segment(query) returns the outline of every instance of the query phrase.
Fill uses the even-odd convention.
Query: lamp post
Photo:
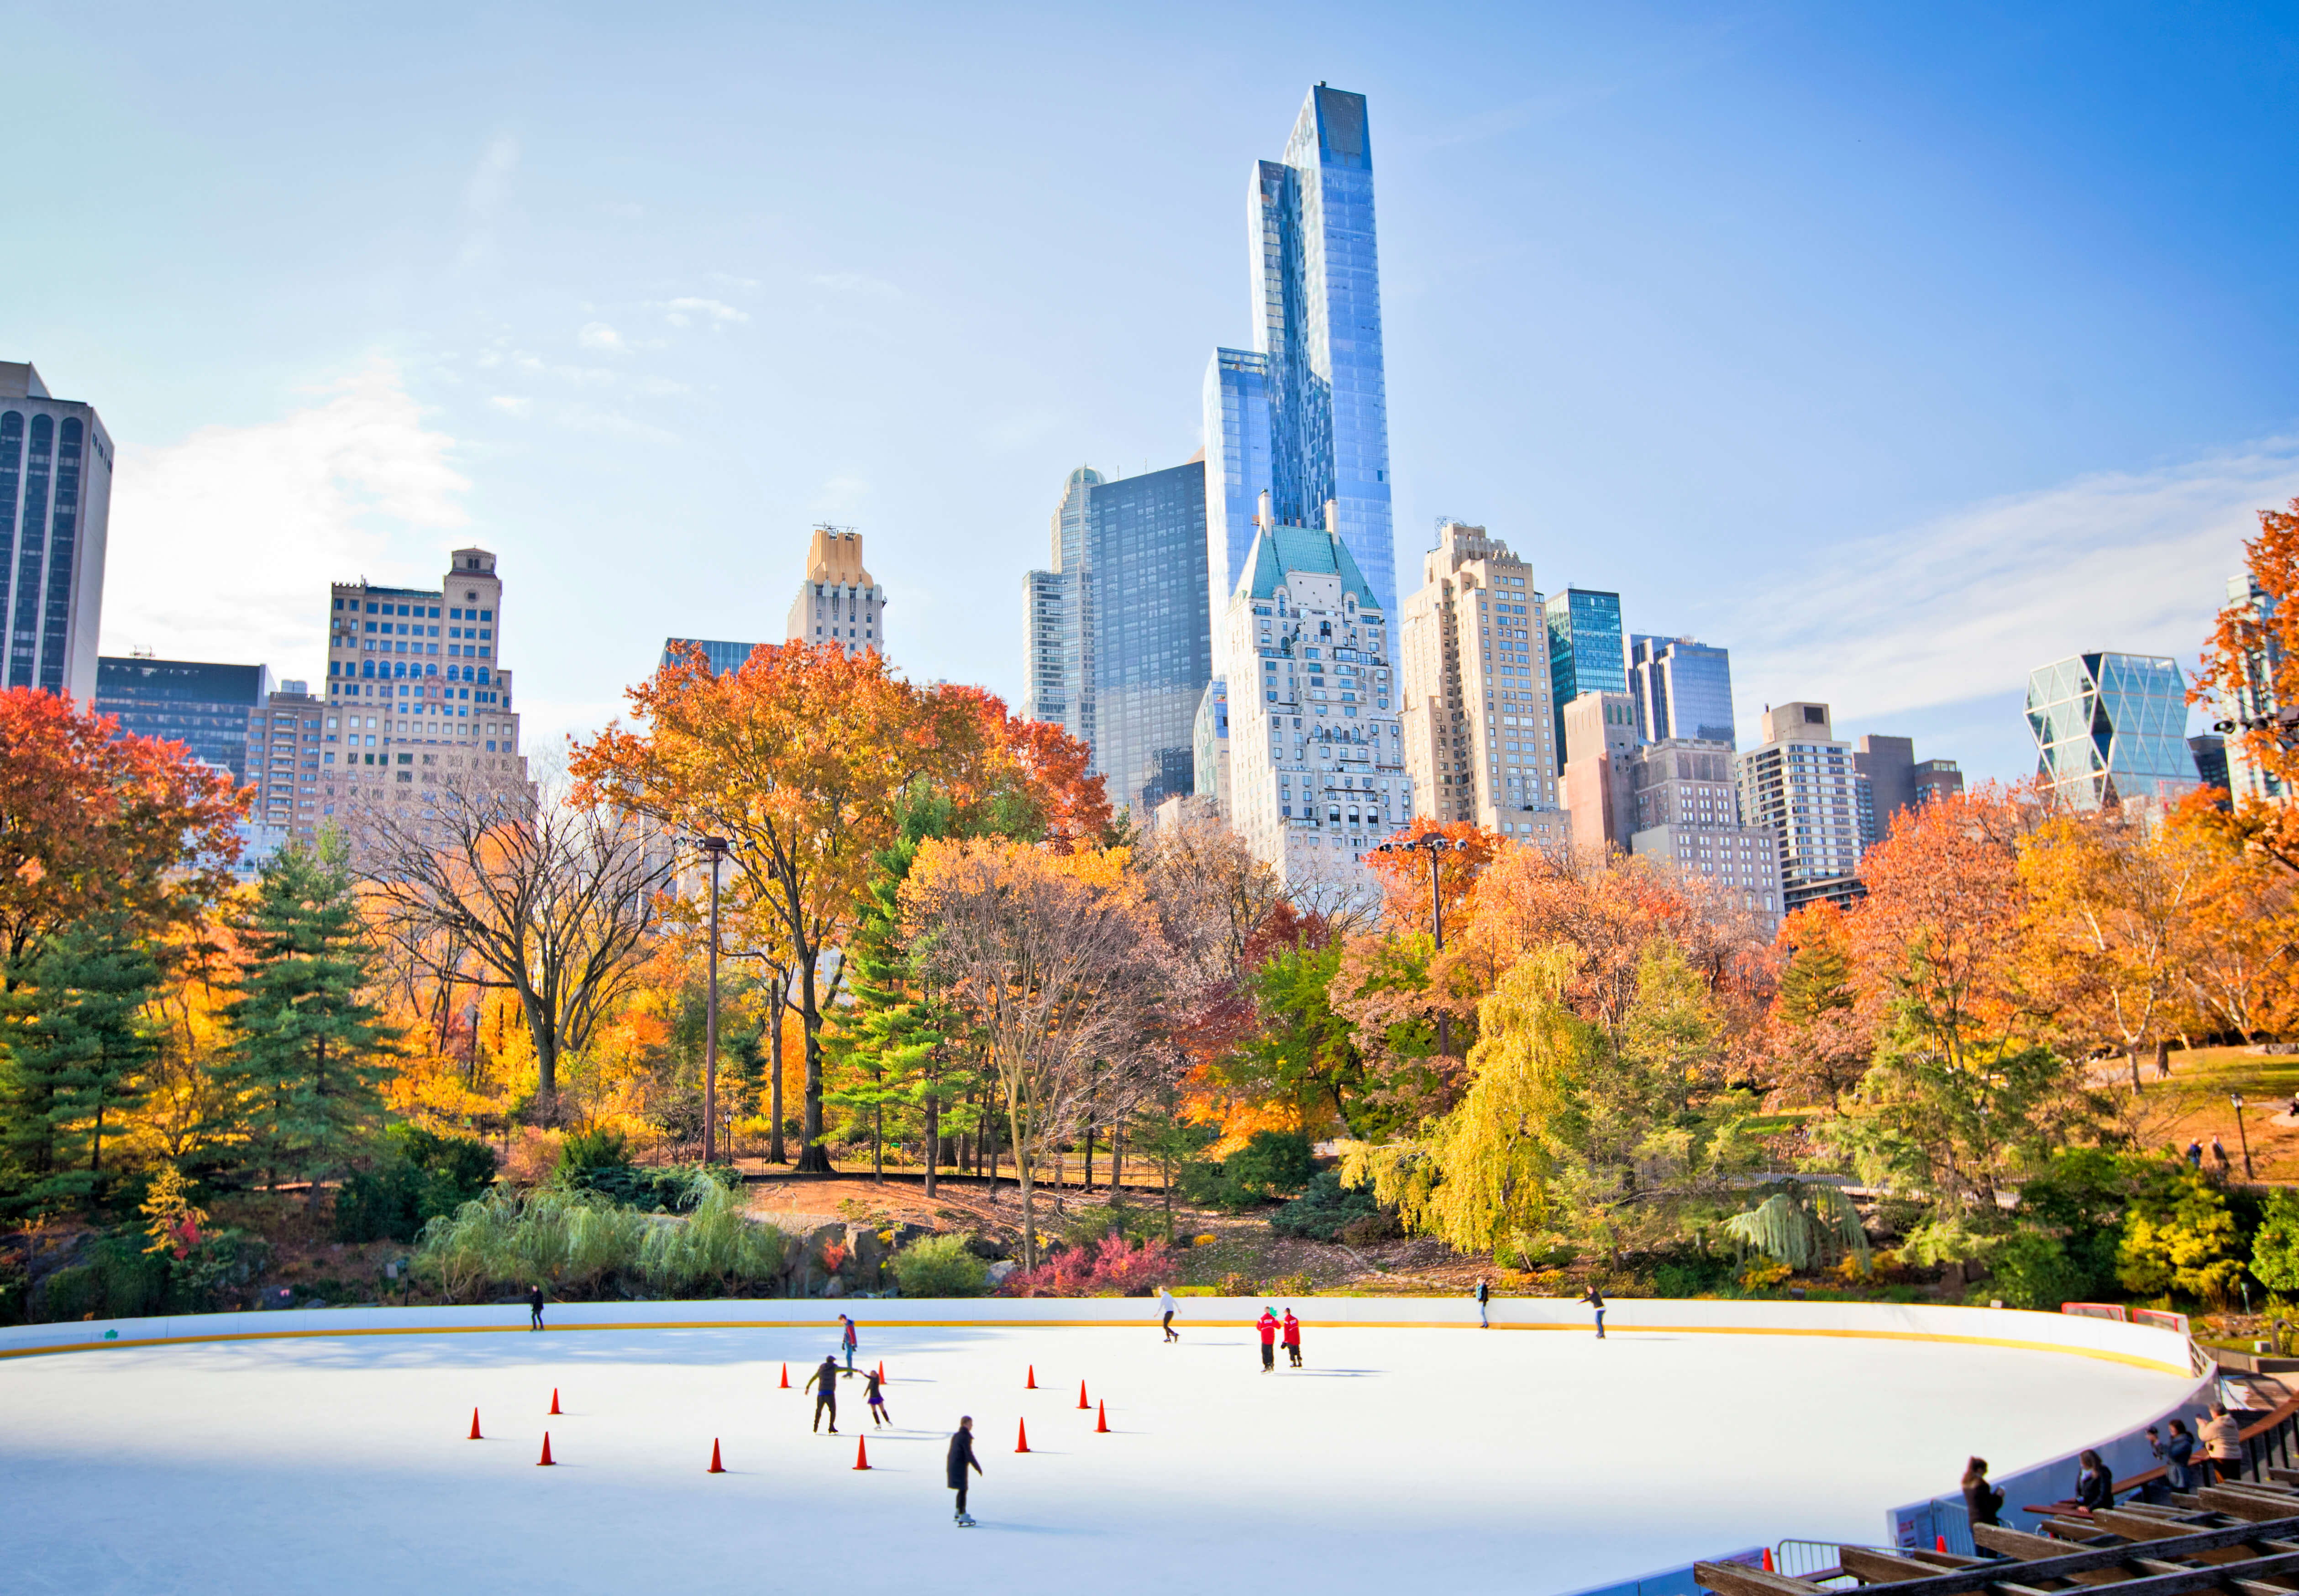
[[[1430,867],[1432,904],[1432,930],[1435,952],[1441,952],[1444,945],[1440,860],[1444,852],[1466,850],[1467,842],[1447,839],[1440,832],[1429,831],[1417,837],[1377,844],[1374,851],[1386,854],[1398,854],[1419,851],[1426,852]],[[1437,1018],[1440,1055],[1449,1056],[1449,1018],[1440,1013]]]
[[[2242,1117],[2245,1100],[2240,1093],[2231,1093],[2231,1101],[2235,1112],[2243,1157],[2246,1180],[2254,1180],[2254,1176],[2252,1157],[2248,1150],[2247,1133]]]
[[[720,864],[731,849],[724,837],[706,836],[696,839],[696,844],[709,858],[710,873],[706,1031],[702,1161],[706,1167],[712,1162],[716,1126],[716,1073],[718,1042],[718,979],[719,879]]]

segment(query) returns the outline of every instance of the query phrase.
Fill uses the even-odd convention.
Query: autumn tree
[[[995,827],[1011,835],[1033,831],[1065,847],[1095,835],[1108,823],[1098,778],[1085,776],[1083,752],[1058,730],[1016,720],[995,698],[971,688],[917,689],[892,674],[876,653],[795,644],[759,646],[737,670],[714,674],[698,651],[686,651],[628,694],[639,727],[612,727],[575,754],[578,801],[618,806],[683,835],[723,836],[731,844],[728,914],[751,954],[790,974],[790,1002],[801,1019],[808,1060],[801,1170],[828,1171],[823,1118],[822,1029],[839,970],[825,958],[853,935],[876,858],[895,841],[898,808],[924,787],[947,796],[960,833]]]
[[[2201,860],[2179,960],[2192,1005],[2212,1027],[2237,1035],[2247,1043],[2299,1024],[2299,875],[2282,860],[2276,840],[2283,823],[2280,807],[2248,803],[2221,810],[2205,790],[2180,802],[2165,821],[2172,840],[2195,851]]]
[[[2261,510],[2259,535],[2245,542],[2246,571],[2252,594],[2221,610],[2204,652],[2190,699],[2209,705],[2231,722],[2231,752],[2238,752],[2287,792],[2299,786],[2299,498],[2284,510]],[[2299,863],[2291,827],[2286,824],[2273,827],[2273,838],[2287,863]]]
[[[1868,1068],[1874,1053],[1873,1019],[1861,1010],[1843,911],[1834,902],[1822,900],[1786,918],[1778,936],[1787,956],[1772,1002],[1751,1050],[1779,1100],[1838,1108]]]
[[[669,879],[673,852],[638,815],[593,796],[579,801],[548,774],[538,786],[496,781],[473,772],[454,774],[423,790],[421,807],[378,813],[359,839],[356,854],[376,922],[406,966],[425,972],[443,986],[504,991],[517,998],[535,1049],[539,1108],[553,1118],[562,1059],[586,1047],[595,1029],[628,992],[658,918],[659,898]]]
[[[153,927],[189,920],[228,890],[240,844],[235,828],[245,804],[228,775],[195,761],[182,744],[119,734],[116,719],[87,711],[66,696],[28,687],[0,691],[0,992],[14,983],[46,939],[69,924],[110,915],[127,926]]]

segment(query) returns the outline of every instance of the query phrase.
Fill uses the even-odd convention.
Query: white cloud
[[[393,365],[380,361],[274,422],[204,428],[175,444],[155,446],[123,438],[118,450],[107,556],[104,651],[119,654],[145,645],[165,657],[270,664],[277,676],[310,678],[324,673],[324,619],[329,583],[365,574],[381,581],[425,582],[444,569],[453,531],[468,523],[461,499],[470,484],[453,466],[454,439],[427,426]]]
[[[2224,597],[2224,579],[2242,567],[2241,540],[2257,532],[2256,511],[2299,495],[2299,439],[2275,439],[2185,464],[2142,473],[2107,473],[1955,511],[1913,528],[1862,539],[1798,578],[1742,592],[1716,618],[1717,641],[1730,644],[1742,723],[1754,730],[1753,705],[1808,698],[1831,702],[1840,720],[1945,706],[2023,687],[2031,669],[2078,652],[2104,648],[2194,659]]]
[[[526,417],[532,411],[532,399],[524,396],[494,395],[487,402],[494,408],[515,417]]]
[[[751,320],[749,313],[715,300],[695,297],[680,297],[669,301],[664,307],[667,320],[673,326],[683,327],[691,325],[698,319],[718,325],[746,323]]]
[[[611,351],[622,351],[627,347],[621,335],[610,325],[598,320],[585,325],[578,333],[578,344],[582,348]]]

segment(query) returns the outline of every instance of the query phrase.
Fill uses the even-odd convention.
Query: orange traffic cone
[[[549,1413],[552,1416],[561,1416],[561,1412],[558,1388],[553,1388]]]
[[[1772,1550],[1768,1548],[1764,1548],[1762,1554],[1762,1571],[1768,1573],[1774,1572],[1772,1555]]]
[[[1077,1408],[1082,1410],[1088,1409],[1091,1405],[1087,1398],[1086,1389],[1084,1382],[1081,1381]]]
[[[726,1472],[722,1465],[719,1441],[714,1437],[712,1456],[707,1472],[713,1474],[720,1474]]]
[[[549,1434],[545,1432],[544,1437],[541,1455],[538,1460],[538,1466],[553,1466]]]
[[[1936,1534],[1936,1550],[1943,1553],[1947,1551],[1944,1534]]]
[[[885,1379],[883,1360],[879,1360],[876,1369],[876,1377],[883,1385]]]
[[[473,1411],[469,1440],[477,1441],[482,1439],[478,1412],[475,1407]]]
[[[1034,1365],[1030,1365],[1025,1383],[1025,1389],[1033,1390],[1037,1389],[1034,1375]]]
[[[1018,1453],[1026,1453],[1030,1451],[1026,1434],[1026,1419],[1018,1421],[1017,1446],[1015,1450]]]
[[[1109,1433],[1106,1415],[1106,1402],[1098,1404],[1096,1433],[1102,1434]]]
[[[867,1470],[870,1468],[867,1457],[867,1443],[865,1438],[858,1437],[858,1444],[857,1461],[853,1467],[855,1470]]]
[[[788,1376],[787,1363],[781,1365],[780,1389],[791,1389]]]

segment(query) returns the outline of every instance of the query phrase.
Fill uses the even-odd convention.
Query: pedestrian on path
[[[1970,1523],[1975,1525],[1995,1525],[1999,1524],[1998,1515],[2005,1500],[2004,1492],[1988,1481],[1988,1461],[1976,1456],[1970,1459],[1961,1483]]]
[[[1490,1328],[1489,1317],[1490,1286],[1488,1280],[1481,1275],[1476,1281],[1473,1293],[1477,1308],[1481,1328]]]
[[[1272,1310],[1266,1305],[1257,1324],[1259,1339],[1262,1372],[1273,1372],[1274,1366],[1274,1344],[1280,1323]]]
[[[1606,1339],[1604,1321],[1606,1303],[1598,1289],[1592,1283],[1577,1301],[1590,1307],[1594,1309],[1596,1339]]]
[[[890,1416],[886,1411],[882,1392],[883,1376],[876,1369],[866,1372],[866,1398],[874,1428],[883,1423],[891,1423]]]
[[[2211,1150],[2217,1174],[2223,1180],[2228,1179],[2231,1173],[2229,1157],[2220,1136],[2215,1134],[2212,1142]]]
[[[2238,1423],[2222,1404],[2212,1404],[2208,1417],[2199,1428],[2199,1437],[2206,1449],[2209,1471],[2204,1476],[2204,1483],[2210,1483],[2212,1474],[2222,1483],[2240,1480],[2243,1452]]]
[[[1282,1339],[1289,1358],[1291,1367],[1297,1369],[1302,1367],[1300,1324],[1289,1306],[1283,1316]]]
[[[2184,1154],[2193,1168],[2201,1171],[2203,1158],[2203,1148],[2200,1141],[2191,1140]]]
[[[1175,1300],[1168,1287],[1162,1285],[1158,1289],[1164,1342],[1167,1343],[1178,1342],[1178,1334],[1173,1329],[1173,1319],[1177,1309]]]
[[[852,1320],[842,1312],[838,1316],[842,1326],[842,1338],[841,1344],[846,1359],[846,1373],[851,1376],[854,1373],[854,1357],[859,1345],[859,1335],[857,1327]]]
[[[817,1394],[813,1429],[819,1431],[826,1409],[829,1417],[829,1434],[836,1435],[836,1384],[839,1373],[835,1355],[826,1357],[821,1366],[809,1376],[801,1390],[813,1389]]]
[[[961,1417],[958,1429],[951,1437],[947,1456],[947,1484],[957,1493],[954,1523],[962,1527],[973,1527],[976,1522],[967,1511],[968,1485],[967,1467],[971,1467],[975,1474],[983,1473],[982,1467],[973,1450],[971,1416]]]
[[[538,1332],[544,1329],[544,1293],[540,1284],[531,1286],[528,1295],[528,1304],[530,1308],[530,1330]]]

